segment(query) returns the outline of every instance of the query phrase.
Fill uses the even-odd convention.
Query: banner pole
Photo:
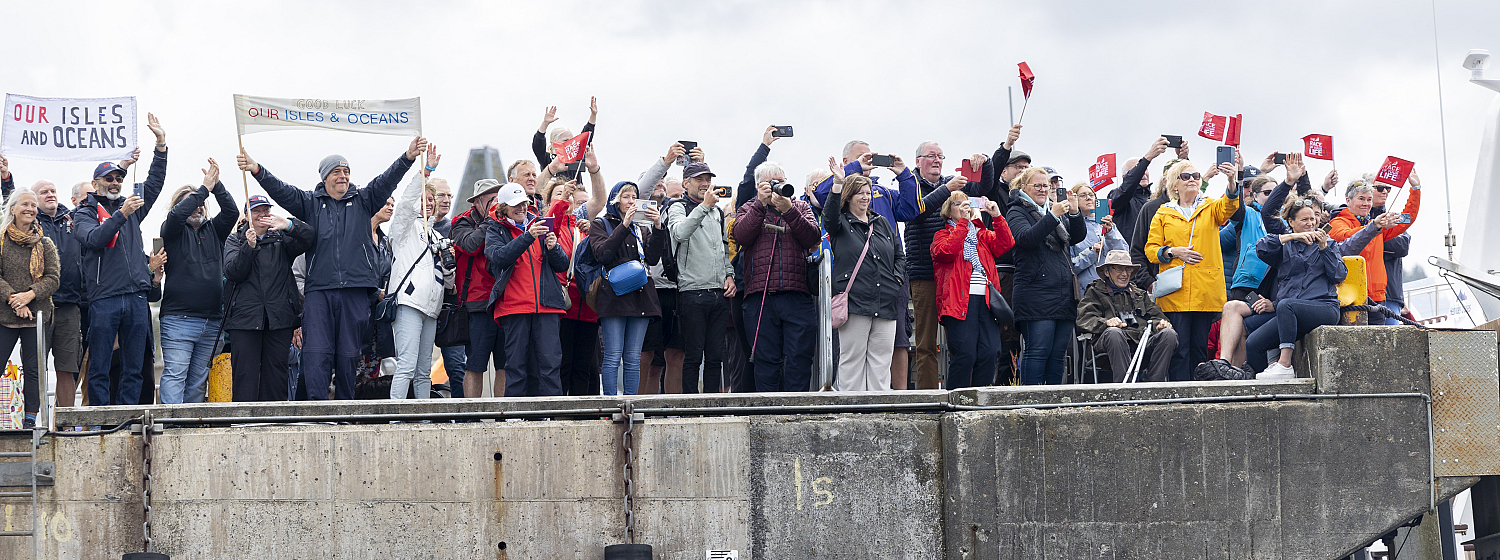
[[[249,199],[250,195],[248,193],[248,172],[242,169],[242,183],[244,191],[245,210],[243,215],[244,215],[248,221],[249,214]],[[238,146],[242,154],[244,152],[243,143],[243,134],[237,134]]]
[[[1029,96],[1027,96],[1023,102],[1023,108],[1020,117],[1016,122],[1018,124],[1024,119],[1024,115],[1027,107],[1029,103]]]

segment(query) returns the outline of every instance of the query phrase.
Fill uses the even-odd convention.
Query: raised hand
[[[1330,171],[1325,177],[1322,187],[1322,190],[1325,194],[1336,188],[1339,177],[1336,169]]]
[[[1012,149],[1019,138],[1021,130],[1023,125],[1019,124],[1016,124],[1011,126],[1007,134],[1007,138],[1003,145],[1007,149]]]
[[[2,155],[0,155],[0,178],[8,177],[10,174],[8,170],[8,160]]]
[[[203,169],[204,177],[203,186],[211,190],[215,188],[219,181],[219,168],[216,162],[213,158],[209,158],[208,161],[209,165],[207,169]]]
[[[591,144],[585,147],[584,158],[585,169],[590,173],[597,173],[599,169],[593,145]]]
[[[549,106],[546,110],[544,116],[543,121],[538,130],[539,132],[546,133],[549,126],[557,120],[556,114],[557,108],[556,106]]]
[[[592,96],[591,95],[589,108],[590,110],[590,117],[588,121],[590,123],[596,124],[596,120],[598,112],[597,103],[597,98]]]
[[[411,142],[405,153],[406,160],[416,161],[428,147],[428,143],[426,139],[420,136],[416,136]]]
[[[1293,184],[1304,174],[1305,170],[1302,154],[1294,152],[1285,154],[1284,166],[1286,169],[1286,183]]]
[[[144,200],[140,197],[130,196],[123,204],[120,211],[127,217],[131,216],[133,213],[144,205]]]
[[[156,117],[152,113],[148,113],[148,128],[155,136],[157,144],[166,144],[166,133]]]
[[[252,173],[259,173],[259,165],[242,149],[236,158],[238,167],[243,171],[246,171]]]
[[[687,152],[680,143],[675,142],[670,146],[666,155],[662,158],[664,163],[669,165],[686,155]]]
[[[435,144],[428,144],[426,148],[426,166],[435,169],[438,165],[441,157],[437,150]]]
[[[828,158],[829,168],[835,179],[835,186],[844,179],[846,175],[843,168],[835,157],[831,156]]]
[[[776,125],[769,125],[763,133],[762,143],[769,147],[774,142],[780,138],[774,135],[776,129]]]
[[[1152,160],[1165,152],[1169,143],[1167,139],[1163,137],[1158,137],[1152,144],[1148,150],[1143,156],[1143,159]]]
[[[1175,149],[1178,159],[1189,159],[1189,142],[1187,138],[1183,138],[1179,147]]]
[[[989,160],[987,155],[980,153],[976,153],[970,157],[970,170],[973,172],[978,172],[982,170],[982,166]]]

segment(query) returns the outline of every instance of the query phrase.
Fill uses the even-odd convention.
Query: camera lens
[[[795,195],[795,187],[792,185],[783,181],[775,180],[770,180],[769,185],[773,191],[784,197],[790,198]]]

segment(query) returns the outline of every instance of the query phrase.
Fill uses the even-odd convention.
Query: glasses
[[[1030,185],[1031,188],[1038,189],[1044,189],[1049,188],[1049,185],[1045,183],[1035,183]]]
[[[926,154],[918,157],[921,158],[925,158],[936,159],[940,161],[946,160],[944,154]]]
[[[1014,163],[1006,166],[1007,170],[1008,169],[1026,170],[1029,166],[1028,164],[1020,163]]]
[[[1203,174],[1194,172],[1195,173],[1181,173],[1178,178],[1183,181],[1194,180],[1200,180]]]
[[[1375,190],[1384,193],[1388,192],[1392,190],[1392,186],[1383,185],[1379,185],[1374,187]]]
[[[108,174],[100,178],[100,180],[107,183],[118,183],[123,182],[123,175]]]

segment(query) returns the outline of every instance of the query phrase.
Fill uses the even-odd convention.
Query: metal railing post
[[[820,371],[819,378],[820,390],[825,391],[833,390],[833,345],[831,318],[832,275],[831,270],[832,253],[826,251],[818,266],[818,279],[819,285],[818,294],[819,332],[819,357]]]
[[[53,418],[53,400],[56,389],[52,381],[54,376],[49,375],[47,370],[48,358],[48,340],[44,313],[39,311],[36,315],[37,322],[36,329],[36,348],[37,370],[40,400],[40,407],[38,411],[35,427],[51,431],[55,426]]]

